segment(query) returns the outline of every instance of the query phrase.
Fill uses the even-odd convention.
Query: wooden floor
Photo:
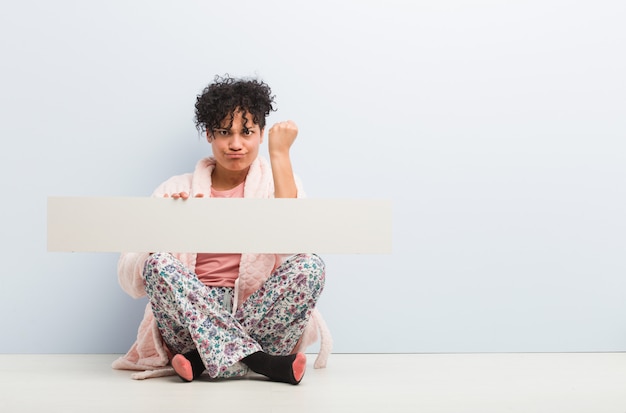
[[[309,367],[301,384],[297,386],[268,382],[257,376],[235,380],[213,381],[203,379],[192,383],[182,383],[178,377],[166,377],[141,381],[131,380],[129,372],[112,370],[109,365],[118,355],[0,355],[0,411],[9,413],[20,412],[227,412],[378,412],[448,412],[461,413],[478,412],[621,413],[626,413],[626,353],[598,353],[542,354],[338,354],[330,356],[328,368],[319,370],[312,369],[313,357],[309,357]]]

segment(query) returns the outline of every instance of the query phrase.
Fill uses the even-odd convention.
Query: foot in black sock
[[[241,360],[244,363],[252,370],[257,373],[265,376],[274,381],[287,383],[296,385],[300,382],[304,374],[306,366],[306,357],[304,353],[300,353],[283,356],[273,356],[260,351],[246,357]]]
[[[197,350],[192,351],[184,354],[177,354],[172,360],[171,364],[177,374],[183,381],[190,382],[200,376],[204,372],[205,368],[204,364]]]

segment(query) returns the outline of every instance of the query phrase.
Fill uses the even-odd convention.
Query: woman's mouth
[[[240,159],[246,156],[244,155],[246,154],[234,153],[226,153],[225,156],[230,159]]]

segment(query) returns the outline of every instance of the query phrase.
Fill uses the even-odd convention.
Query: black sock
[[[193,375],[194,379],[198,378],[206,369],[205,365],[201,358],[197,349],[193,349],[195,350],[183,354],[185,358],[189,361],[192,367]]]
[[[259,351],[240,360],[244,363],[252,370],[257,373],[265,376],[274,381],[294,384],[298,384],[301,380],[304,373],[306,358],[303,353],[293,354],[285,356],[273,356],[261,351]]]

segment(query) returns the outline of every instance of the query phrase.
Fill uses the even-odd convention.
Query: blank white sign
[[[48,252],[150,252],[154,251],[240,253],[294,253],[305,252],[349,254],[354,253],[370,254],[391,253],[392,235],[391,202],[384,200],[279,199],[245,199],[199,198],[183,200],[137,197],[49,197],[47,213]]]

